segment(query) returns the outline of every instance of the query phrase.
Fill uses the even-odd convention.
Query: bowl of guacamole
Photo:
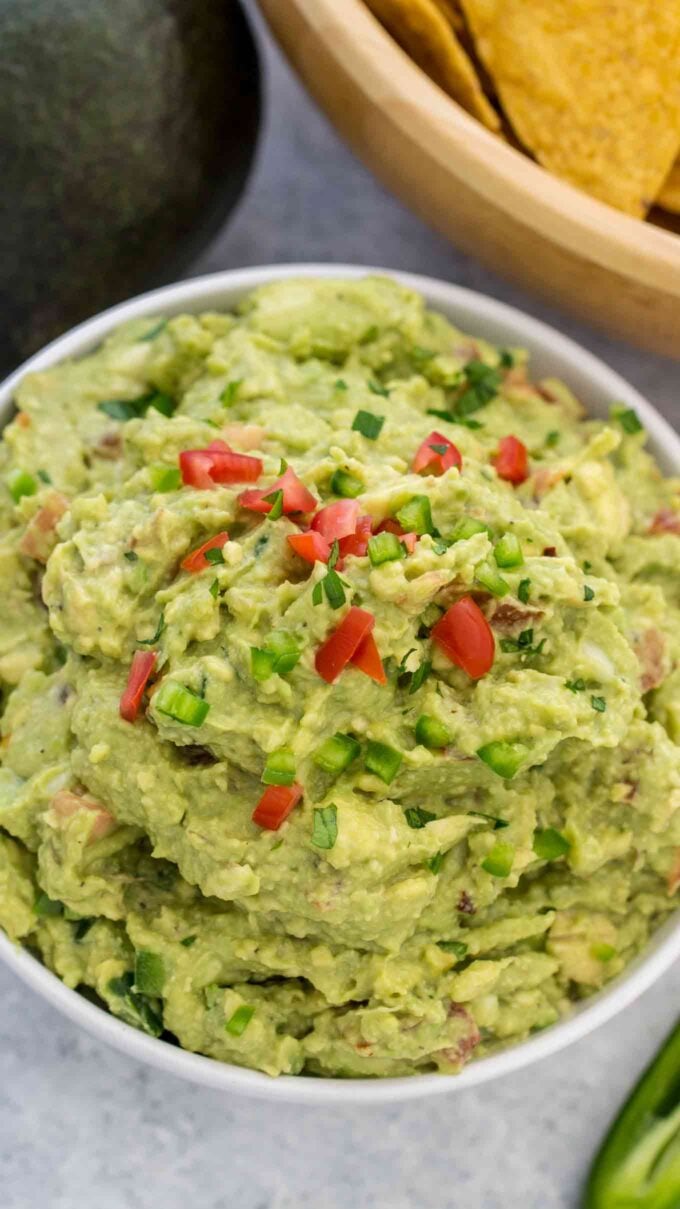
[[[374,1099],[425,1094],[479,1082],[567,1044],[631,1000],[678,955],[680,936],[674,914],[680,882],[680,494],[678,438],[632,388],[570,341],[514,310],[444,283],[378,271],[316,267],[226,273],[161,290],[109,311],[50,346],[5,383],[0,468],[0,542],[5,600],[0,627],[0,954],[19,974],[84,1026],[142,1058],[204,1083],[292,1099]]]

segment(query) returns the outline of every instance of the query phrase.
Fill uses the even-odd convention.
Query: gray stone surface
[[[577,1209],[579,1188],[593,1147],[632,1080],[675,1019],[680,989],[678,968],[617,1021],[565,1053],[490,1086],[428,1102],[370,1110],[321,1111],[270,1106],[202,1090],[147,1069],[87,1038],[4,971],[0,970],[0,1206],[13,1209],[243,1209]],[[314,260],[370,262],[443,276],[509,300],[558,324],[615,365],[676,423],[680,414],[678,366],[622,346],[554,313],[457,253],[382,191],[342,146],[273,52],[268,52],[270,114],[256,172],[235,220],[195,271],[277,261]]]

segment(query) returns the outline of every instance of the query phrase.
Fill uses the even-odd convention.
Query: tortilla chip
[[[675,163],[661,190],[657,199],[657,204],[667,211],[674,214],[680,214],[680,158]]]
[[[395,40],[417,65],[464,108],[493,131],[498,131],[500,124],[498,115],[484,94],[471,61],[458,40],[453,30],[437,7],[434,0],[366,0],[367,5]]]
[[[453,28],[458,37],[465,31],[465,21],[458,0],[434,0],[434,4],[439,10],[447,21]]]
[[[522,143],[546,168],[598,198],[636,216],[643,216],[659,193],[680,148],[680,0],[460,0],[481,60],[494,80],[504,109]]]

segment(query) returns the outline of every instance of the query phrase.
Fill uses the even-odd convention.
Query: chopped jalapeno
[[[14,469],[8,473],[6,482],[11,496],[15,503],[18,503],[23,496],[32,496],[38,491],[38,485],[36,479],[26,471],[19,469]]]
[[[289,749],[282,748],[270,753],[267,758],[261,779],[265,785],[292,785],[295,780],[295,757]]]
[[[455,524],[450,534],[449,541],[454,542],[467,539],[479,533],[489,533],[488,526],[482,522],[472,517],[461,517]]]
[[[522,565],[524,560],[521,545],[515,534],[508,532],[495,544],[493,552],[495,561],[498,566],[505,569],[514,568]]]
[[[325,741],[313,754],[313,762],[324,771],[337,777],[357,758],[360,752],[360,743],[350,735],[337,733]]]
[[[490,560],[486,560],[475,567],[475,575],[476,581],[493,595],[497,597],[505,596],[510,590],[508,582],[499,574],[497,569]]]
[[[680,1131],[680,1026],[676,1026],[637,1084],[612,1126],[596,1158],[588,1180],[583,1209],[671,1209],[676,1209],[680,1202],[680,1159],[678,1151],[678,1139]]]
[[[178,468],[159,465],[151,467],[149,472],[151,487],[154,492],[164,493],[176,490],[180,488],[182,483],[181,473]]]
[[[597,942],[592,944],[591,949],[592,956],[597,960],[605,964],[612,960],[617,954],[616,948],[610,944],[603,942]]]
[[[386,744],[372,740],[367,743],[364,760],[366,768],[380,778],[385,784],[389,784],[393,781],[399,770],[402,762],[403,756],[400,751]]]
[[[368,539],[368,553],[371,564],[376,567],[386,562],[401,559],[404,555],[404,549],[399,539],[394,533],[384,531]]]
[[[521,742],[493,741],[477,749],[477,756],[494,772],[505,779],[510,779],[515,776],[526,760],[530,750]]]
[[[420,536],[433,533],[434,529],[429,498],[424,495],[416,495],[409,500],[396,512],[396,517],[405,532],[412,532]]]
[[[569,852],[571,845],[569,841],[561,832],[554,828],[549,828],[542,830],[538,830],[534,833],[533,844],[533,850],[540,859],[548,861],[556,860],[564,856]]]
[[[210,709],[209,704],[190,689],[180,683],[166,680],[154,696],[153,705],[157,711],[184,725],[199,726],[203,723]]]
[[[337,469],[334,473],[331,479],[330,486],[333,493],[344,498],[355,498],[360,495],[364,487],[363,482],[357,477],[348,471],[341,469]]]
[[[417,721],[415,729],[416,742],[430,749],[442,749],[452,742],[452,736],[446,727],[436,718],[426,715],[421,715]]]
[[[498,841],[481,863],[483,869],[494,877],[503,878],[507,877],[511,872],[514,859],[515,851],[512,845],[503,841]]]
[[[249,1005],[241,1004],[235,1011],[230,1018],[225,1024],[225,1030],[231,1035],[235,1037],[241,1037],[249,1024],[255,1013],[255,1008]]]
[[[258,681],[263,681],[269,678],[274,672],[276,657],[271,651],[264,650],[260,648],[251,647],[251,672],[254,679]]]

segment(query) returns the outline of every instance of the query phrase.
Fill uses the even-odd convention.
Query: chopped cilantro
[[[138,645],[152,645],[159,640],[166,627],[164,613],[161,611],[158,621],[155,633],[151,638],[144,640],[138,640]]]
[[[368,384],[370,392],[380,397],[387,398],[390,394],[389,390],[380,384],[370,380]]]
[[[464,958],[468,951],[468,945],[464,942],[453,940],[442,940],[437,942],[438,947],[444,951],[453,955],[460,959]]]
[[[576,679],[565,681],[565,687],[575,693],[585,691],[586,687],[585,681],[581,677]]]
[[[243,379],[235,379],[227,383],[220,395],[220,400],[224,406],[229,406],[234,402],[237,396],[239,389],[242,384]]]
[[[209,590],[211,596],[215,599],[217,598],[219,591],[219,584],[216,578],[211,584]]]
[[[224,564],[224,560],[223,549],[216,547],[212,547],[204,552],[204,557],[209,564]]]
[[[338,835],[337,818],[337,806],[331,803],[328,807],[314,809],[313,814],[312,844],[317,848],[328,850],[334,847]]]
[[[151,341],[167,327],[167,319],[161,319],[149,329],[143,335],[139,337],[139,342],[147,342]]]
[[[408,692],[412,695],[420,689],[431,673],[432,669],[432,663],[427,660],[423,660],[418,668],[411,675]]]
[[[591,698],[591,705],[594,710],[601,713],[606,712],[606,700],[601,696],[593,696]]]
[[[283,490],[279,489],[263,497],[264,501],[272,504],[270,511],[266,515],[268,520],[275,520],[280,518],[283,513]]]
[[[528,603],[530,593],[531,581],[529,578],[524,578],[519,583],[517,592],[517,596],[521,603]]]
[[[411,807],[406,809],[404,813],[406,821],[409,827],[413,829],[422,829],[430,822],[436,819],[436,814],[418,807]]]
[[[366,438],[372,440],[376,440],[380,434],[383,426],[385,417],[363,410],[359,410],[356,415],[352,424],[352,430],[360,432]]]
[[[588,585],[584,585],[584,601],[588,602],[593,600],[595,595],[593,588]]]
[[[643,431],[643,426],[635,410],[631,408],[626,408],[618,406],[612,406],[610,410],[610,417],[618,422],[623,430],[628,434],[635,434]]]
[[[161,995],[166,977],[165,969],[162,957],[156,953],[146,950],[140,950],[136,952],[135,963],[135,978],[132,990],[138,994],[156,997]]]
[[[438,875],[442,868],[444,857],[444,853],[440,851],[430,858],[425,860],[425,867],[435,875]]]
[[[458,417],[467,417],[488,404],[496,395],[501,385],[502,377],[498,369],[478,360],[472,360],[462,369],[467,386],[453,404],[453,412]]]

